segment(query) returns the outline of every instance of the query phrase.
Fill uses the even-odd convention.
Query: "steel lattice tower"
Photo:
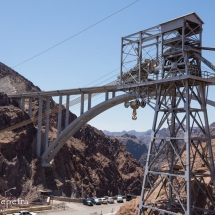
[[[135,111],[141,104],[146,103],[154,110],[154,116],[152,128],[151,139],[146,163],[138,215],[143,214],[184,214],[188,215],[203,214],[215,214],[215,180],[214,163],[206,104],[209,85],[215,85],[214,73],[215,69],[214,65],[202,57],[202,27],[203,21],[198,17],[196,13],[191,13],[146,30],[122,38],[121,59],[121,72],[119,78],[119,84],[121,89],[125,91],[134,91],[138,93],[140,101],[135,101],[125,104],[126,108],[130,105]],[[168,126],[168,133],[164,135],[162,132],[162,126]],[[202,62],[206,65],[207,69],[202,70]]]

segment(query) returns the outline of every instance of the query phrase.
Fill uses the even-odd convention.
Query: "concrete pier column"
[[[84,93],[82,91],[81,96],[81,101],[80,114],[81,116],[84,112]]]
[[[88,110],[91,109],[91,93],[89,93],[88,96]]]
[[[29,117],[32,118],[32,98],[29,98],[29,102],[28,113]]]
[[[105,100],[106,102],[109,98],[109,92],[106,92],[105,95]]]
[[[21,99],[21,107],[20,107],[22,111],[25,111],[25,98],[23,96]]]
[[[61,132],[61,128],[62,116],[62,96],[63,95],[59,96],[59,102],[58,117],[58,136]]]
[[[50,114],[50,97],[47,97],[46,100],[46,116],[45,131],[45,136],[44,141],[45,145],[44,149],[45,151],[48,147],[48,142],[49,128]]]
[[[112,98],[116,97],[115,96],[115,91],[113,91],[112,94]]]
[[[37,137],[37,141],[36,152],[36,156],[39,157],[40,157],[41,153],[41,137],[42,121],[42,112],[43,100],[41,96],[39,98],[39,109],[38,118],[38,122]]]
[[[70,95],[67,95],[66,100],[66,110],[65,123],[65,128],[68,126],[69,122],[69,109]]]

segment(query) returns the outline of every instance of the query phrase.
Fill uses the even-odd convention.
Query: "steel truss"
[[[153,107],[155,111],[150,144],[145,170],[141,200],[140,209],[139,213],[146,214],[159,214],[177,214],[180,212],[183,214],[214,214],[215,204],[214,202],[215,198],[213,187],[215,185],[214,174],[214,164],[206,106],[207,94],[207,86],[202,82],[196,83],[191,79],[171,83],[167,89],[165,84],[158,85],[154,93],[156,96],[156,101]],[[168,136],[162,136],[162,125],[168,124]],[[192,102],[191,97],[196,97],[196,102]],[[198,130],[198,137],[194,134]]]
[[[202,47],[202,27],[203,21],[194,13],[192,13],[166,22],[154,27],[122,38],[121,59],[121,71],[118,78],[119,82],[119,88],[125,91],[128,90],[137,92],[142,100],[154,109],[154,117],[151,137],[145,170],[138,215],[143,214],[170,214],[175,215],[179,213],[188,215],[211,214],[215,214],[215,191],[214,193],[215,181],[214,162],[212,150],[206,105],[209,82],[214,79],[215,66],[202,57],[201,49]],[[162,128],[168,126],[168,133],[164,135]],[[202,63],[206,65],[207,69],[203,68]],[[131,64],[131,68],[127,67]]]

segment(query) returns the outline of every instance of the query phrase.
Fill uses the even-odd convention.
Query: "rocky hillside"
[[[137,198],[130,200],[132,201],[124,202],[126,203],[122,206],[120,208],[117,212],[116,215],[137,215],[138,211],[138,207],[140,199],[140,197],[137,197]]]
[[[34,92],[41,91],[39,87],[33,85],[33,83],[9,67],[4,64],[0,62],[0,92],[3,92],[7,94],[19,93],[28,92]]]
[[[100,131],[87,124],[82,128],[72,137],[67,142],[55,157],[51,168],[42,168],[40,159],[35,157],[36,137],[37,129],[32,123],[15,130],[8,132],[1,133],[2,129],[29,119],[28,114],[20,109],[17,103],[8,97],[5,93],[19,93],[31,91],[40,91],[40,89],[13,70],[0,63],[0,101],[0,195],[4,197],[4,191],[16,186],[16,190],[12,190],[6,194],[9,197],[21,197],[31,201],[38,198],[38,189],[45,188],[52,190],[52,194],[57,195],[75,196],[80,198],[82,187],[82,180],[84,195],[88,196],[95,195],[99,196],[108,195],[115,195],[119,192],[123,194],[129,192],[138,195],[141,190],[143,174],[143,170],[140,165],[127,150],[125,146],[116,139],[107,137]],[[49,140],[53,140],[56,136],[57,118],[57,114],[51,114]],[[33,107],[33,114],[35,117],[38,113],[38,100],[34,100]],[[77,117],[74,114],[70,113],[70,123]],[[52,101],[51,107],[57,105]],[[45,103],[43,108],[45,109]],[[64,124],[62,119],[62,125]]]
[[[102,132],[108,136],[117,136],[115,137],[121,136],[125,134],[133,135],[136,136],[136,137],[141,139],[147,137],[145,136],[150,136],[151,134],[151,130],[148,130],[144,132],[138,132],[134,130],[126,131],[124,130],[120,132],[112,132],[105,130]]]
[[[120,142],[124,144],[128,150],[141,165],[144,166],[146,162],[148,147],[150,142],[150,138],[151,130],[149,130],[145,132],[137,132],[133,130],[128,132],[124,131],[120,132],[111,132],[104,130],[106,131],[102,131],[107,135],[111,137],[117,138]],[[159,132],[159,136],[165,137],[169,136],[169,132],[168,128],[162,128]],[[198,128],[193,128],[192,132],[192,136],[201,136],[202,134],[200,129]],[[215,122],[210,125],[211,138],[215,138]],[[183,131],[180,129],[178,133],[178,136],[183,137]],[[132,134],[137,134],[137,136],[136,136]],[[161,165],[163,165],[162,162]]]
[[[143,155],[147,156],[146,155],[148,150],[146,145],[142,140],[138,138],[134,135],[133,135],[126,133],[124,135],[116,137],[119,141],[125,145],[128,151],[133,155],[135,159],[143,165],[145,164],[143,160],[143,162],[140,160]]]

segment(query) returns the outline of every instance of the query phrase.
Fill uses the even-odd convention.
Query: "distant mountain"
[[[138,132],[134,130],[126,131],[124,130],[120,132],[112,132],[105,130],[103,130],[103,133],[108,136],[115,136],[115,137],[119,136],[123,136],[125,134],[134,135],[138,138],[144,138],[146,136],[150,136],[151,134],[151,130],[151,129],[144,132]]]
[[[138,162],[139,160],[143,154],[147,153],[148,150],[146,144],[140,139],[135,136],[136,135],[128,134],[127,133],[119,137],[114,137],[116,138],[124,145],[125,145],[127,149],[133,156]]]
[[[150,130],[143,132],[138,132],[134,130],[118,132],[110,132],[106,130],[102,132],[106,135],[117,139],[126,146],[127,149],[139,163],[143,166],[145,165],[147,156],[148,147],[150,142],[151,134],[151,130]],[[167,128],[162,128],[158,133],[160,137],[168,137],[169,135],[169,129]],[[192,130],[192,136],[197,137],[202,135],[202,131],[198,128],[194,127]],[[210,125],[211,139],[215,138],[215,122],[214,122]],[[184,133],[182,129],[180,128],[177,136],[179,137],[183,137]]]

